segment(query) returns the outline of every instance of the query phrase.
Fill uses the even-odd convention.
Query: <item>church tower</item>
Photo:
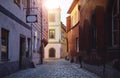
[[[61,56],[61,9],[59,8],[54,8],[56,9],[52,9],[48,10],[48,44],[45,48],[44,58],[47,59],[56,58],[54,59],[62,57]]]

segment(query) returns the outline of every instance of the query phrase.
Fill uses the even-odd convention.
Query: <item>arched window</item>
[[[113,4],[112,11],[112,43],[113,47],[119,47],[120,43],[119,39],[120,41],[119,37],[120,39],[120,34],[119,36],[120,32],[119,28],[120,30],[119,21],[119,6],[120,8],[119,4],[119,0],[115,0]]]
[[[55,49],[54,48],[50,48],[49,51],[49,57],[55,57]]]

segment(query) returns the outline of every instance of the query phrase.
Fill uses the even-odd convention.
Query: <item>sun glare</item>
[[[59,4],[58,0],[47,0],[46,4],[45,5],[48,9],[52,9],[60,7],[59,6]]]

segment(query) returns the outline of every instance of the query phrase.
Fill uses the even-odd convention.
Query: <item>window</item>
[[[1,37],[1,41],[2,45],[1,50],[1,59],[4,60],[8,60],[8,34],[9,32],[7,30],[3,29],[2,30],[1,35],[2,33]]]
[[[79,40],[80,39],[76,38],[76,51],[79,52]]]
[[[17,6],[20,7],[20,0],[14,0],[14,4],[15,2]]]
[[[49,32],[49,38],[51,39],[55,39],[55,29],[50,29]]]
[[[49,15],[49,19],[48,17],[49,21],[50,22],[55,22],[55,15],[56,14],[52,13],[50,14]]]
[[[38,37],[37,42],[37,49],[38,53],[39,51],[40,47],[39,49],[40,45],[39,46],[40,42],[40,39]]]
[[[68,43],[69,45],[68,40],[66,37],[67,49],[67,53],[69,49]]]
[[[91,24],[90,31],[90,35],[91,43],[90,41],[91,45],[91,49],[92,48],[96,49],[97,45],[96,43],[97,41],[97,34],[96,21],[96,10],[92,15]],[[84,44],[84,43],[83,42],[83,44]]]
[[[29,57],[30,47],[30,38],[27,38],[27,48],[26,57]]]
[[[119,31],[120,33],[119,28],[119,0],[115,0],[113,5],[112,12],[112,45],[115,47],[119,47]]]
[[[33,52],[36,52],[36,45],[37,39],[36,41],[36,36],[34,36],[34,41]]]

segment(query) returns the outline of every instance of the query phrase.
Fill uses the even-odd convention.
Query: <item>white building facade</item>
[[[45,48],[44,57],[44,59],[47,59],[56,58],[54,59],[59,58],[61,57],[61,9],[59,8],[55,8],[57,9],[49,9],[48,12],[48,44]]]
[[[27,2],[28,4],[24,4],[26,3],[22,0],[0,0],[0,78],[3,76],[7,75],[8,74],[19,70],[20,69],[26,68],[28,63],[29,60],[30,62],[31,52],[31,27],[30,25],[26,23],[26,9],[23,9],[29,4],[31,3],[29,2]]]
[[[43,6],[40,4],[42,4],[46,1],[42,2],[44,0],[0,0],[0,78],[7,75],[17,71],[23,69],[35,66],[33,64],[38,64],[41,62],[40,60],[42,56],[40,53],[40,49],[42,40],[42,35],[40,35],[45,33],[42,33],[42,23],[43,19],[46,23],[43,24],[44,26],[44,31],[46,26],[47,29],[47,25],[47,19],[45,15],[43,15],[46,11],[42,14],[42,10]],[[37,19],[36,22],[30,23],[29,21],[29,24],[26,18],[29,15],[37,15]],[[45,16],[45,18],[44,19],[41,18]],[[46,34],[47,32],[47,30],[46,29]],[[44,9],[43,10],[44,12]]]

